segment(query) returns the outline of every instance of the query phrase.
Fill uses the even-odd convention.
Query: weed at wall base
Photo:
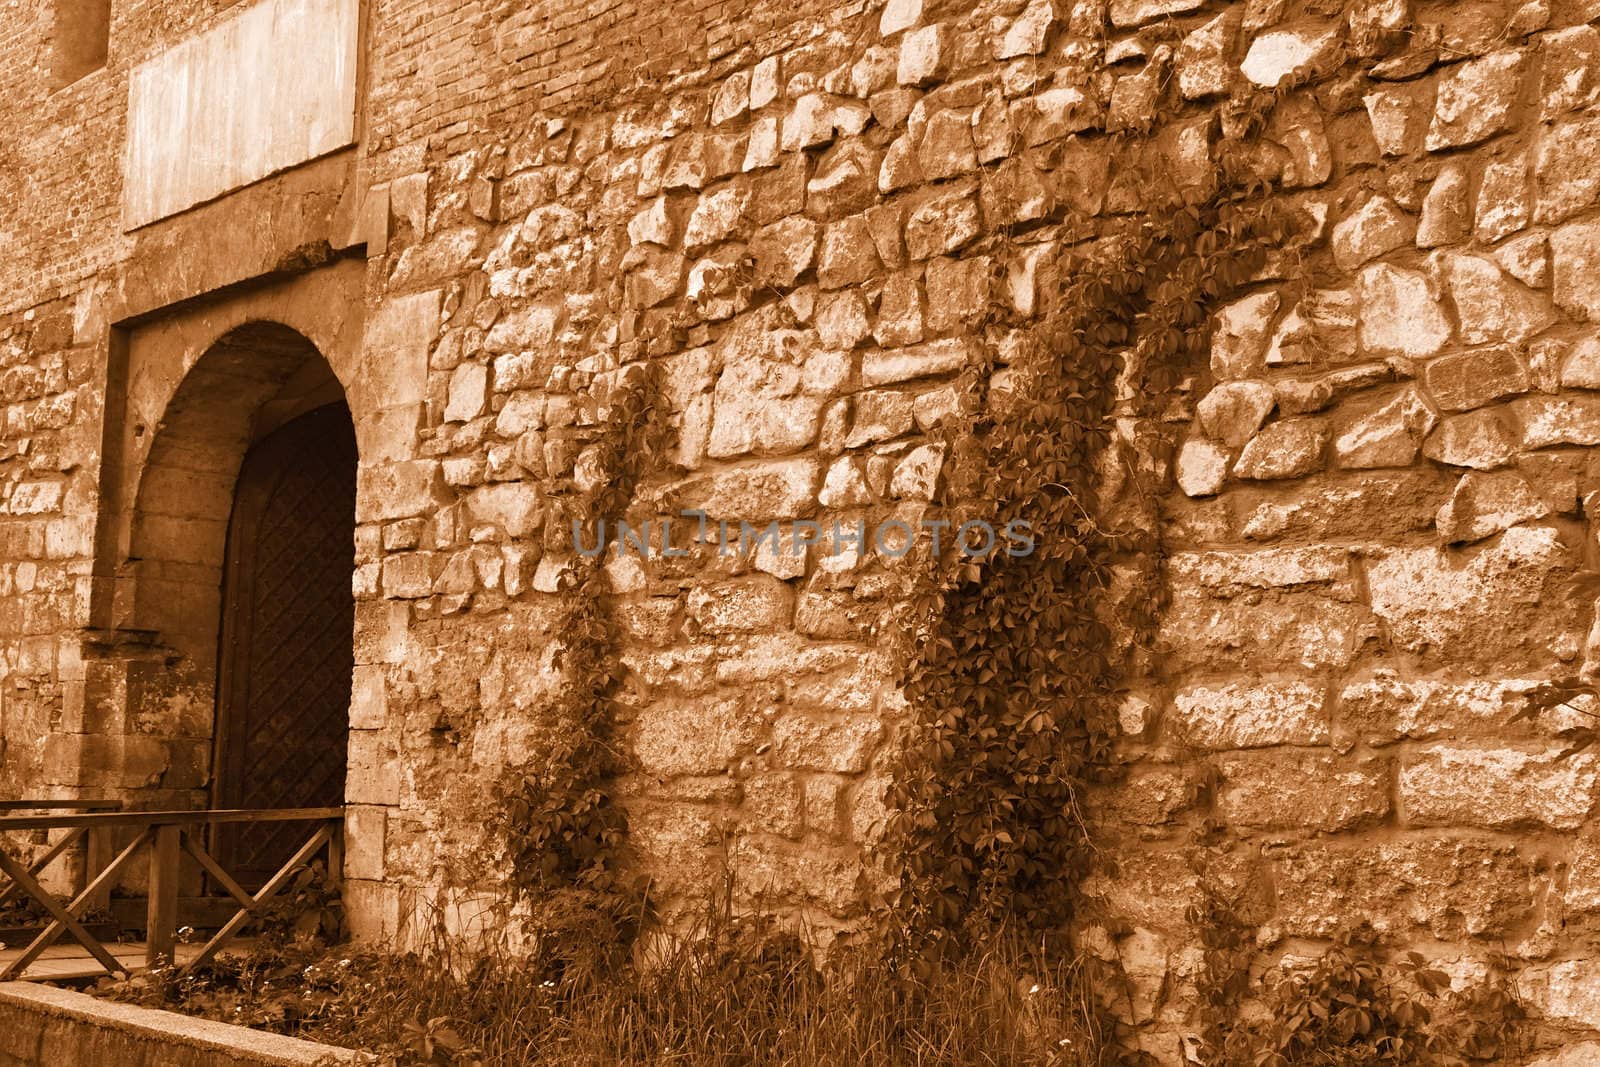
[[[1012,936],[999,937],[908,977],[869,946],[845,946],[820,963],[803,938],[765,914],[737,916],[724,892],[690,931],[604,973],[575,969],[559,978],[505,939],[468,944],[435,922],[425,950],[401,955],[331,946],[314,938],[272,942],[250,956],[224,959],[181,983],[125,985],[109,993],[124,999],[373,1052],[388,1063],[494,1067],[624,1067],[875,1064],[939,1067],[1082,1067],[1131,1061],[1113,1058],[1080,962],[1043,956]]]

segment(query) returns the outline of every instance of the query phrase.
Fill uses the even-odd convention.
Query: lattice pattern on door
[[[218,725],[217,807],[244,808],[318,807],[343,804],[352,667],[354,532],[356,447],[348,409],[337,404],[300,416],[253,446],[242,465],[231,524],[224,594]],[[260,878],[273,871],[305,833],[299,824],[284,824],[245,840],[224,832],[218,843],[232,869]]]

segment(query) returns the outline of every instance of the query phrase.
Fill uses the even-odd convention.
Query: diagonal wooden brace
[[[111,973],[125,970],[121,963],[113,956],[49,893],[44,890],[23,865],[0,849],[0,870],[18,884],[27,895],[39,903],[85,948]],[[0,981],[9,980],[19,974],[18,961],[14,961],[0,972]]]
[[[74,829],[53,846],[42,856],[33,862],[28,869],[30,874],[38,876],[54,859],[87,833],[87,828],[80,827]],[[0,904],[3,904],[20,890],[20,886],[15,882],[0,889]]]
[[[99,895],[107,892],[124,865],[144,844],[149,836],[149,830],[144,830],[64,909],[68,914],[73,915]],[[0,981],[15,975],[20,976],[67,928],[59,918],[53,920],[0,975]],[[117,965],[109,974],[119,970],[130,974],[129,968],[117,961]]]
[[[251,899],[251,905],[238,911],[177,974],[179,978],[185,977],[211,959],[249,920],[257,909],[286,885],[297,869],[333,838],[333,827],[325,824],[318,829]]]

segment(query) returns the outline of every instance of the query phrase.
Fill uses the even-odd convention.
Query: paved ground
[[[57,943],[46,950],[20,978],[26,981],[62,981],[98,977],[105,974],[105,968],[88,951],[75,943]],[[109,943],[107,948],[116,959],[132,966],[144,966],[145,946],[143,942]],[[197,955],[201,946],[180,944],[175,948],[178,962],[183,963]],[[0,950],[0,970],[23,953],[21,946]]]

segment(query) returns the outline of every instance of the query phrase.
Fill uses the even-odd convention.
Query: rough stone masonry
[[[1263,156],[1319,230],[1214,316],[1211,358],[1169,419],[1172,454],[1144,457],[1164,488],[1159,511],[1169,598],[1154,654],[1132,661],[1121,719],[1125,783],[1093,798],[1094,835],[1108,863],[1084,890],[1100,909],[1084,946],[1122,960],[1138,992],[1119,1008],[1162,1062],[1183,1062],[1201,959],[1188,908],[1218,895],[1253,929],[1261,963],[1309,954],[1358,924],[1470,981],[1503,955],[1531,1009],[1577,1064],[1600,1026],[1600,762],[1562,734],[1600,711],[1583,705],[1516,720],[1517,697],[1545,680],[1600,674],[1593,516],[1600,480],[1600,2],[1367,0],[899,0],[840,3],[426,0],[314,5],[361,28],[347,94],[302,101],[280,69],[260,72],[268,106],[149,115],[130,85],[239,39],[250,4],[125,0],[110,4],[103,63],[65,82],[63,1],[20,0],[0,15],[0,653],[0,797],[86,795],[146,806],[205,806],[213,797],[219,584],[239,459],[270,419],[308,396],[343,395],[359,439],[346,897],[361,936],[402,939],[438,903],[465,915],[495,899],[490,785],[534,752],[560,682],[557,589],[573,558],[563,501],[591,478],[597,389],[644,360],[662,367],[675,452],[641,505],[756,523],[918,521],[937,490],[944,457],[927,435],[959,402],[954,378],[978,345],[999,352],[998,396],[1022,328],[993,325],[992,300],[1023,321],[1040,314],[1065,255],[1139,200],[1110,170],[1110,135],[1162,118],[1150,140],[1177,181],[1200,180],[1230,93],[1281,89]],[[666,910],[687,906],[719,870],[824,932],[845,930],[863,906],[901,703],[877,623],[894,609],[895,559],[863,549],[614,558],[607,567],[625,633],[630,838]],[[354,113],[250,171],[171,145],[262,133],[277,105]],[[1355,72],[1309,87],[1303,73],[1355,56]]]

